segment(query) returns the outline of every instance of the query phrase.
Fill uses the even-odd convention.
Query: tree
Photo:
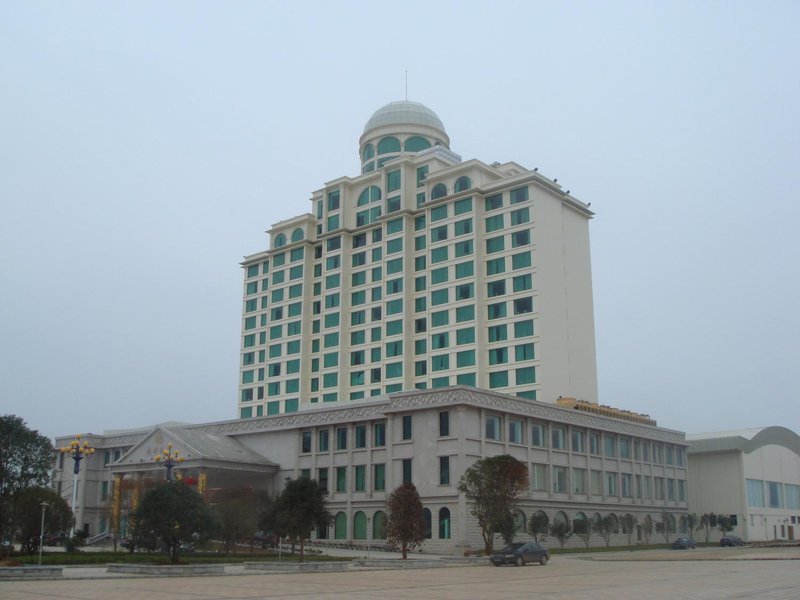
[[[716,518],[716,525],[720,532],[723,537],[727,532],[734,530],[733,529],[732,519],[729,516],[723,515],[718,515]]]
[[[606,547],[610,547],[610,541],[615,529],[615,519],[611,514],[604,516],[595,518],[592,523],[592,530],[596,533],[604,540]]]
[[[407,551],[419,546],[424,542],[427,528],[424,516],[422,503],[416,488],[412,483],[406,482],[391,493],[387,501],[386,538],[389,544],[400,545],[403,559],[407,559]]]
[[[230,553],[237,542],[250,541],[258,526],[258,517],[256,509],[256,496],[253,488],[243,487],[235,487],[222,490],[215,495],[212,508],[218,528],[218,536],[223,543],[223,547],[226,553]]]
[[[716,526],[717,520],[717,516],[713,513],[706,513],[701,516],[699,522],[698,530],[702,530],[704,533],[705,543],[708,543],[710,535],[711,530]]]
[[[674,517],[665,511],[661,513],[660,522],[656,524],[656,531],[664,536],[666,543],[670,543],[670,537],[675,531]]]
[[[591,522],[585,518],[580,519],[575,519],[573,522],[573,531],[584,543],[586,548],[588,548],[592,533],[592,529]]]
[[[25,488],[36,486],[45,486],[49,483],[54,451],[51,441],[34,430],[29,429],[22,418],[12,415],[0,416],[0,539],[5,539],[8,531],[13,531],[12,509],[15,495]]]
[[[293,540],[298,540],[300,547],[300,562],[304,562],[304,543],[306,539],[310,538],[312,530],[316,528],[327,528],[333,520],[332,516],[327,509],[327,491],[320,487],[317,481],[306,477],[295,479],[289,479],[275,503],[275,519],[281,532]]]
[[[623,516],[620,520],[623,530],[627,537],[628,541],[628,545],[632,545],[632,540],[634,529],[638,523],[638,519],[634,516],[629,513]]]
[[[510,512],[500,516],[493,526],[493,530],[500,534],[500,535],[507,547],[513,543],[517,528],[517,523],[514,514]]]
[[[494,536],[507,514],[513,513],[520,495],[527,488],[528,482],[527,467],[522,463],[510,455],[500,455],[492,457],[480,459],[467,469],[462,477],[458,486],[459,492],[464,493],[471,506],[471,514],[477,519],[485,545],[486,554],[492,554]]]
[[[24,488],[15,494],[13,506],[13,520],[15,524],[17,540],[21,543],[21,551],[25,554],[33,554],[38,551],[42,527],[42,502],[47,502],[49,506],[45,509],[44,528],[44,533],[62,531],[68,529],[71,525],[73,518],[72,512],[64,499],[51,489],[37,486]]]
[[[686,516],[686,524],[688,532],[691,536],[700,527],[699,523],[699,519],[696,513],[691,513]]]
[[[189,541],[197,538],[201,539],[206,538],[213,526],[213,520],[211,512],[204,502],[202,496],[192,487],[179,480],[162,482],[146,493],[135,512],[137,536],[145,539],[158,540],[169,548],[171,564],[178,564],[181,542]]]
[[[642,531],[646,544],[649,544],[650,539],[652,535],[654,527],[654,523],[651,515],[647,514],[643,520],[642,527]]]
[[[548,515],[542,511],[538,511],[532,515],[529,522],[528,531],[537,543],[540,543],[544,541],[549,530],[549,525],[550,523]]]
[[[563,549],[566,542],[572,535],[572,528],[569,522],[563,521],[555,521],[550,528],[550,534],[558,540],[562,549]]]

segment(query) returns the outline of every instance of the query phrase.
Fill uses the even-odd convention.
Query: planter
[[[58,566],[14,566],[12,567],[0,567],[0,579],[50,579],[63,577],[62,567]]]
[[[112,573],[137,574],[155,576],[180,576],[211,575],[224,574],[225,565],[219,564],[170,565],[127,564],[108,564],[106,571]]]

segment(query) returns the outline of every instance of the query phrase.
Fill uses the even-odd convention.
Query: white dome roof
[[[385,126],[409,124],[417,124],[434,128],[446,134],[443,124],[435,112],[420,103],[408,101],[396,101],[386,105],[375,112],[366,124],[364,130],[365,135],[370,130]]]

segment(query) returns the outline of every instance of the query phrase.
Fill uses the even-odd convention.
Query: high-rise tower
[[[238,415],[245,417],[296,411],[312,404],[355,400],[401,390],[465,384],[552,403],[562,396],[596,402],[597,388],[588,221],[594,214],[553,180],[512,162],[487,164],[475,159],[464,161],[449,148],[450,140],[438,115],[421,104],[402,100],[382,107],[369,120],[359,141],[361,176],[337,178],[311,194],[312,212],[277,223],[270,230],[270,249],[246,258]]]

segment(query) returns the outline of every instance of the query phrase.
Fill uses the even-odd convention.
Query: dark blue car
[[[520,543],[515,543],[492,555],[491,561],[495,566],[499,566],[503,564],[514,564],[518,566],[523,566],[529,562],[537,562],[541,565],[546,565],[550,556],[549,550],[534,542]]]

